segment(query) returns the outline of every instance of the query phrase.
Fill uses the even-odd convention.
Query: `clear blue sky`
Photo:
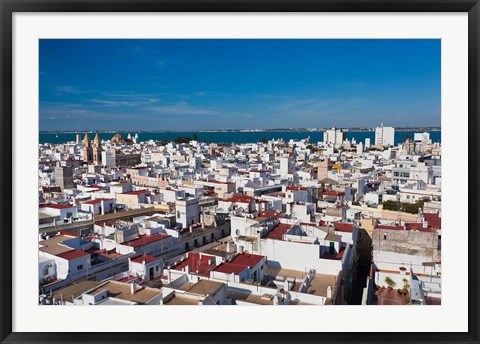
[[[198,40],[69,40],[40,40],[40,130],[175,130],[310,127],[348,127],[385,125],[398,126],[440,126],[440,65],[441,55],[440,40]]]

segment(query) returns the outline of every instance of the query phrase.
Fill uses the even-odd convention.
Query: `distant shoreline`
[[[297,128],[293,129],[285,128],[279,128],[277,129],[221,129],[199,130],[117,130],[119,131],[111,130],[104,130],[100,129],[96,130],[47,130],[39,131],[39,133],[46,134],[72,134],[90,132],[113,133],[111,134],[120,133],[181,133],[190,132],[194,133],[211,132],[324,132],[332,128]],[[396,131],[415,131],[422,132],[441,131],[441,128],[437,127],[394,127]],[[346,132],[373,132],[376,128],[335,128],[337,129],[341,129]]]

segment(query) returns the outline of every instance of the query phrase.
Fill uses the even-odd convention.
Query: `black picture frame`
[[[2,343],[73,342],[111,343],[159,342],[163,343],[186,342],[223,342],[227,340],[233,342],[363,342],[416,342],[420,343],[433,342],[478,343],[479,311],[479,281],[480,277],[478,247],[480,247],[478,228],[480,211],[477,196],[479,189],[478,177],[479,165],[479,92],[479,59],[480,5],[478,0],[423,0],[419,1],[407,0],[240,0],[223,1],[217,0],[145,0],[141,1],[123,0],[78,0],[74,1],[60,0],[15,0],[0,0],[1,36],[0,45],[1,71],[0,100],[2,112],[0,119],[1,136],[0,201],[0,217],[1,221],[0,236],[1,273],[0,280],[0,338]],[[462,333],[320,333],[304,333],[300,336],[292,333],[258,333],[254,335],[240,332],[227,336],[217,333],[191,333],[180,335],[176,333],[117,333],[24,333],[12,332],[12,201],[12,157],[12,15],[16,12],[468,12],[468,149],[470,158],[468,162],[469,186],[468,209],[469,213],[468,288],[468,332]]]

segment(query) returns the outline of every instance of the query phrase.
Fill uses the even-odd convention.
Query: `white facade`
[[[176,200],[176,219],[177,223],[182,225],[182,228],[187,228],[190,226],[200,223],[200,210],[199,206],[198,199],[190,199],[186,200]]]
[[[430,133],[426,132],[422,132],[424,133],[414,133],[414,141],[427,142],[430,140]]]
[[[50,258],[40,255],[39,258],[39,262],[38,266],[39,272],[38,278],[39,276],[39,283],[43,283],[43,282],[55,279],[57,277],[55,260],[51,258]]]
[[[280,168],[279,170],[282,177],[286,177],[293,172],[293,168],[292,159],[289,157],[282,157],[278,160],[280,160]]]
[[[345,133],[340,129],[333,128],[324,132],[324,143],[329,144],[333,144],[337,146],[342,145],[343,142],[345,138]]]
[[[394,144],[394,139],[395,129],[392,127],[384,127],[382,123],[382,126],[375,129],[375,143],[376,145],[385,146],[393,146]]]

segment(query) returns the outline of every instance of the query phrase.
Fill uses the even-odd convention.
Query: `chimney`
[[[191,224],[189,227],[189,232],[192,233],[193,231],[193,227]]]
[[[332,288],[333,287],[329,286],[327,288],[327,298],[332,298]]]
[[[135,294],[136,288],[136,283],[134,282],[130,284],[130,290],[132,295]]]
[[[185,266],[185,271],[188,275],[190,272],[190,268],[188,264]]]

